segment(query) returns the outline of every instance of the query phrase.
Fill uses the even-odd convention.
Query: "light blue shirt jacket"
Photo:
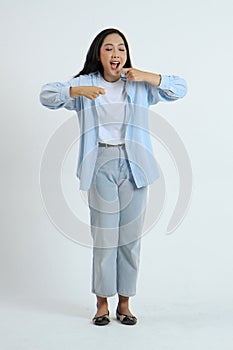
[[[187,92],[187,83],[183,78],[172,75],[162,75],[161,84],[157,86],[144,82],[128,81],[123,74],[122,78],[126,83],[126,91],[127,95],[126,110],[126,117],[125,146],[131,170],[137,188],[149,185],[155,181],[159,176],[158,166],[153,153],[148,123],[148,107],[161,101],[167,102],[174,101],[185,96]],[[75,98],[70,98],[70,87],[92,85],[97,86],[101,86],[100,77],[100,73],[96,72],[86,75],[82,75],[65,82],[54,82],[43,85],[40,94],[40,101],[42,105],[50,109],[58,109],[63,107],[69,110],[76,110],[78,117],[80,129],[79,151],[76,175],[80,181],[80,190],[88,190],[91,184],[97,157],[98,147],[99,107],[99,99],[91,100],[83,96]]]

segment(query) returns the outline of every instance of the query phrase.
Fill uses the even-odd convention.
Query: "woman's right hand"
[[[70,97],[75,98],[79,96],[84,96],[92,100],[94,100],[101,94],[105,94],[105,90],[103,88],[95,86],[78,86],[76,87],[70,87]]]

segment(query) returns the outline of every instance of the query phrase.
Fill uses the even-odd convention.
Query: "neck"
[[[120,73],[115,77],[105,76],[107,75],[103,74],[103,78],[107,81],[110,82],[114,82],[118,81],[121,77]]]

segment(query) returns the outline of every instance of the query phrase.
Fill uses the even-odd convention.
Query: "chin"
[[[120,78],[121,74],[120,76],[120,70],[118,71],[110,71],[105,73],[104,76],[106,80],[113,80],[111,79],[117,80],[115,79]]]

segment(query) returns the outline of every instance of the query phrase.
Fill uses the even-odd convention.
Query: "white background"
[[[231,0],[215,1],[132,1],[57,1],[53,0],[27,1],[8,0],[1,2],[1,56],[1,216],[0,270],[1,298],[1,347],[5,349],[39,349],[82,349],[109,347],[116,349],[120,347],[141,348],[145,343],[148,349],[230,349],[233,338],[230,333],[233,319],[232,188],[233,169],[232,158],[232,4]],[[90,292],[91,270],[91,249],[82,246],[64,237],[49,220],[42,203],[39,183],[40,161],[47,142],[58,127],[74,113],[65,110],[51,111],[41,106],[39,102],[40,87],[48,81],[67,81],[82,68],[89,45],[97,33],[106,27],[118,27],[126,36],[130,45],[133,67],[158,73],[180,75],[188,81],[188,95],[183,99],[170,104],[160,104],[151,108],[162,116],[175,128],[185,145],[192,164],[194,178],[192,200],[189,210],[183,222],[171,236],[165,235],[165,229],[170,217],[178,190],[175,170],[164,149],[157,144],[158,157],[167,181],[167,205],[159,223],[143,240],[140,271],[137,296],[131,300],[132,311],[139,317],[139,324],[132,328],[122,326],[113,319],[117,298],[110,298],[110,310],[113,320],[109,326],[100,329],[89,323],[95,312],[95,298]],[[76,159],[71,159],[72,164],[66,164],[71,181],[75,182]],[[77,180],[71,200],[80,195]]]

